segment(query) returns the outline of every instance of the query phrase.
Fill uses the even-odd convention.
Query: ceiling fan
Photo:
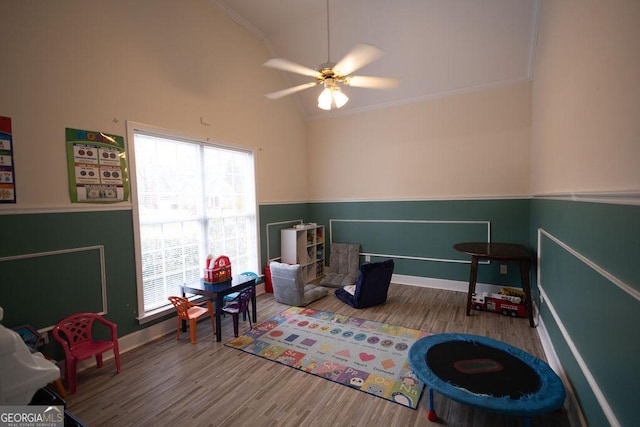
[[[378,89],[388,89],[398,87],[399,79],[381,77],[352,75],[354,72],[382,56],[383,52],[376,47],[368,44],[358,44],[337,63],[330,62],[330,36],[329,13],[329,0],[327,0],[327,43],[328,61],[319,66],[317,70],[280,58],[273,58],[262,64],[268,67],[312,77],[313,81],[264,95],[268,98],[277,99],[319,85],[323,85],[324,89],[318,98],[318,107],[325,110],[330,110],[333,106],[340,108],[345,105],[349,98],[341,91],[340,84],[347,86]]]

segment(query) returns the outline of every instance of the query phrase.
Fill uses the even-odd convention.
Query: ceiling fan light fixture
[[[330,90],[327,86],[321,93],[318,98],[318,107],[321,109],[326,110],[330,110],[333,102],[333,97],[331,89]]]
[[[330,110],[334,104],[336,108],[340,108],[346,104],[349,99],[341,90],[339,86],[334,78],[328,77],[323,82],[325,88],[321,93],[318,98],[318,108],[325,110]]]
[[[376,47],[366,44],[358,44],[341,59],[336,63],[331,62],[330,39],[329,0],[327,0],[327,62],[323,64],[317,69],[312,69],[281,58],[273,58],[265,62],[265,66],[314,78],[314,81],[271,93],[266,95],[269,99],[277,99],[306,89],[318,85],[325,86],[318,98],[318,108],[325,110],[330,110],[334,107],[339,108],[343,107],[349,100],[348,96],[342,92],[340,84],[357,87],[380,89],[395,88],[398,84],[397,79],[367,76],[352,76],[354,72],[380,57],[383,52]]]
[[[337,108],[341,108],[343,106],[347,103],[349,99],[340,89],[340,88],[336,87],[336,88],[333,92],[333,97],[335,104]]]

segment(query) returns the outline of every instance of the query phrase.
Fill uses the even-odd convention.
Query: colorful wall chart
[[[11,122],[11,118],[0,116],[0,203],[16,203],[15,178],[15,174],[13,156],[13,148]]]
[[[66,128],[66,141],[71,202],[76,203],[104,203],[119,202],[128,200],[129,193],[128,178],[126,172],[125,149],[123,136],[111,135],[100,132]]]

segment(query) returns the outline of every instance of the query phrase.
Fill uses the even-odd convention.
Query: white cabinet
[[[324,244],[325,240],[324,226],[312,224],[297,225],[293,228],[281,230],[281,262],[289,264],[301,264],[303,282],[309,282],[314,280],[323,276],[324,272],[325,246]]]

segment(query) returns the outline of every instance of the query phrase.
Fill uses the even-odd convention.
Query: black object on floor
[[[59,396],[56,392],[46,387],[37,390],[32,399],[30,405],[62,406],[65,406],[64,417],[64,427],[86,427],[86,425],[66,409],[66,401]]]

